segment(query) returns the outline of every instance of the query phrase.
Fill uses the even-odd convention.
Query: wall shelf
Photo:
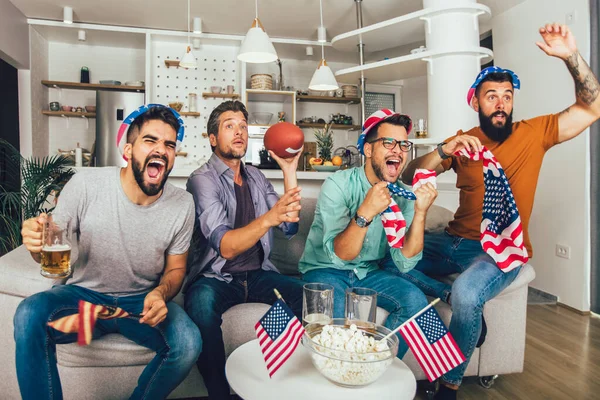
[[[478,15],[482,15],[482,22],[491,19],[491,13],[490,8],[484,5],[475,3],[470,5],[451,5],[443,7],[435,7],[424,9],[374,24],[335,36],[331,41],[332,46],[337,50],[348,52],[355,51],[361,39],[367,52],[374,52],[425,41],[426,20],[431,17],[445,13],[462,12],[469,12]]]
[[[198,112],[178,112],[181,116],[194,117],[199,117],[200,115],[200,113]]]
[[[180,62],[180,60],[166,60],[164,61],[166,68],[173,67],[179,68]]]
[[[294,97],[296,93],[292,91],[263,90],[253,89],[246,89],[246,97],[248,102],[252,101],[259,102],[268,102],[283,103],[291,101]]]
[[[143,86],[110,85],[99,84],[85,83],[70,82],[56,81],[42,80],[42,84],[48,87],[53,88],[71,89],[82,90],[101,90],[114,91],[137,92],[145,92],[145,87]]]
[[[235,93],[231,94],[225,93],[220,93],[204,92],[203,94],[202,92],[202,97],[206,99],[207,98],[225,98],[236,99],[240,97],[240,95]]]
[[[49,116],[66,117],[77,117],[94,118],[96,117],[96,113],[83,112],[74,112],[58,111],[54,111],[42,110],[42,114]]]
[[[331,129],[338,130],[360,130],[362,127],[358,125],[333,124],[332,126],[331,124]],[[319,123],[298,123],[297,126],[301,128],[309,128],[322,129],[327,124]]]
[[[361,97],[335,97],[325,96],[303,95],[297,95],[296,97],[298,102],[319,102],[328,103],[351,104],[361,104]]]
[[[339,80],[356,81],[360,79],[362,72],[369,83],[379,83],[392,81],[427,75],[427,61],[434,57],[445,55],[474,55],[479,56],[482,64],[489,62],[493,56],[493,52],[487,48],[480,47],[471,49],[432,51],[427,51],[419,53],[402,56],[386,60],[364,64],[364,65],[339,70],[334,74]],[[431,72],[435,74],[436,70]]]

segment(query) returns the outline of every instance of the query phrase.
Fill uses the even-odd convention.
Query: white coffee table
[[[245,400],[256,400],[333,399],[356,400],[375,399],[381,400],[390,399],[414,399],[416,392],[416,382],[413,372],[400,360],[396,357],[383,376],[370,385],[360,388],[348,388],[336,385],[328,380],[318,372],[312,363],[308,352],[301,343],[294,353],[272,378],[269,378],[265,363],[257,340],[253,340],[236,349],[229,357],[226,364],[226,375],[231,388],[241,397]]]

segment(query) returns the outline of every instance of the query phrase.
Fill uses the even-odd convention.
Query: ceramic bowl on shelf
[[[62,111],[69,112],[73,111],[72,110],[72,107],[67,105],[64,105],[61,107]]]
[[[222,87],[218,86],[211,86],[211,88],[210,88],[212,93],[215,94],[220,94],[222,90]]]
[[[49,103],[49,107],[50,111],[58,111],[60,110],[60,106],[59,102],[54,101]]]
[[[181,102],[170,102],[169,104],[169,108],[170,107],[175,110],[175,111],[180,112],[183,106],[183,103]]]
[[[91,113],[95,113],[96,111],[96,106],[94,105],[87,105],[89,106],[85,106],[85,111]]]
[[[324,172],[332,172],[337,171],[340,167],[341,166],[331,165],[333,166],[327,165],[312,165],[312,167],[315,171]]]

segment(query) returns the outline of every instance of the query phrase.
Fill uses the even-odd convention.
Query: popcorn
[[[321,332],[312,338],[314,351],[311,355],[314,363],[318,370],[327,378],[342,385],[353,386],[363,386],[371,383],[381,376],[393,361],[393,357],[386,341],[382,342],[378,341],[372,336],[367,336],[353,323],[349,328],[330,325],[324,325]]]

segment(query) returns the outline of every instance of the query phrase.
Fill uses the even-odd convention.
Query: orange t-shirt
[[[513,132],[502,144],[489,139],[478,126],[466,132],[460,131],[456,135],[466,134],[474,136],[480,139],[481,143],[489,149],[502,166],[509,181],[523,225],[524,237],[524,243],[531,258],[533,253],[528,230],[528,225],[532,210],[538,178],[544,156],[547,150],[558,143],[558,113],[534,118],[513,123]],[[484,193],[483,168],[482,160],[474,161],[467,158],[454,156],[442,162],[444,170],[453,169],[457,174],[457,181],[456,186],[460,191],[459,205],[453,220],[449,223],[448,232],[454,235],[474,240],[480,240],[480,228],[481,224]]]

